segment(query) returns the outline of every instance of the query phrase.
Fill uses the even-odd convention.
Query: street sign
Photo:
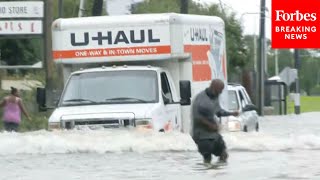
[[[44,16],[44,5],[43,1],[8,1],[4,2],[0,2],[0,19],[5,18],[43,18]]]
[[[7,39],[32,39],[33,42],[38,42],[33,46],[36,48],[40,48],[34,46],[39,46],[39,40],[44,42],[41,44],[44,45],[46,41],[46,36],[44,24],[46,24],[44,20],[46,16],[45,13],[45,9],[47,0],[36,0],[32,1],[26,0],[22,0],[18,1],[0,1],[0,40]],[[0,65],[0,69],[22,69],[39,68],[38,66],[34,67],[33,65],[21,64],[19,63],[15,65]],[[0,56],[0,60],[8,62],[8,56],[13,56],[9,54],[12,53],[12,49],[10,49],[10,46],[2,45],[0,51],[4,52]],[[34,59],[41,59],[41,57],[37,55],[34,55]],[[53,8],[51,4],[50,8]]]
[[[42,22],[41,20],[0,20],[0,35],[16,35],[35,34],[42,34],[43,29]]]
[[[293,69],[289,67],[285,67],[279,75],[280,79],[289,86],[294,82],[295,82],[296,78],[298,77],[298,73],[296,69]]]

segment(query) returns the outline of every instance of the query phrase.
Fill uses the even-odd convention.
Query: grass
[[[320,96],[301,96],[300,99],[300,108],[301,113],[308,112],[312,112],[319,111],[320,113]],[[288,97],[287,100],[287,113],[290,114],[294,113],[294,101],[291,101]]]

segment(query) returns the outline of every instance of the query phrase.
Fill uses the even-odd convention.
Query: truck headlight
[[[61,123],[59,122],[49,122],[48,127],[49,130],[60,129],[61,129]]]
[[[152,123],[152,119],[136,119],[135,122],[136,127],[152,129],[153,128]]]

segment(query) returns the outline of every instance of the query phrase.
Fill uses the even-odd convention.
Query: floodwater
[[[230,156],[228,164],[218,169],[212,169],[206,170],[192,140],[189,135],[178,133],[158,133],[121,130],[84,130],[47,132],[43,130],[34,132],[22,133],[0,133],[0,180],[54,180],[58,179],[83,180],[131,179],[135,180],[142,179],[170,180],[183,179],[237,179],[241,180],[284,179],[320,179],[320,122],[319,118],[320,112],[297,115],[277,116],[267,116],[260,119],[261,131],[245,133],[237,132],[232,133],[228,132],[222,133],[228,146]]]

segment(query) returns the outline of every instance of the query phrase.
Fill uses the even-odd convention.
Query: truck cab
[[[153,129],[159,131],[168,131],[174,129],[181,130],[180,105],[189,105],[190,103],[187,98],[181,101],[175,88],[172,78],[167,70],[158,67],[146,66],[114,66],[110,67],[103,67],[77,71],[72,73],[61,96],[60,100],[57,107],[49,119],[49,128],[64,128],[68,129],[79,128],[83,126],[88,126],[92,128],[101,126],[106,128],[133,127],[141,127]],[[181,89],[182,92],[189,92],[188,86],[183,86],[184,82],[180,82],[185,89]]]

